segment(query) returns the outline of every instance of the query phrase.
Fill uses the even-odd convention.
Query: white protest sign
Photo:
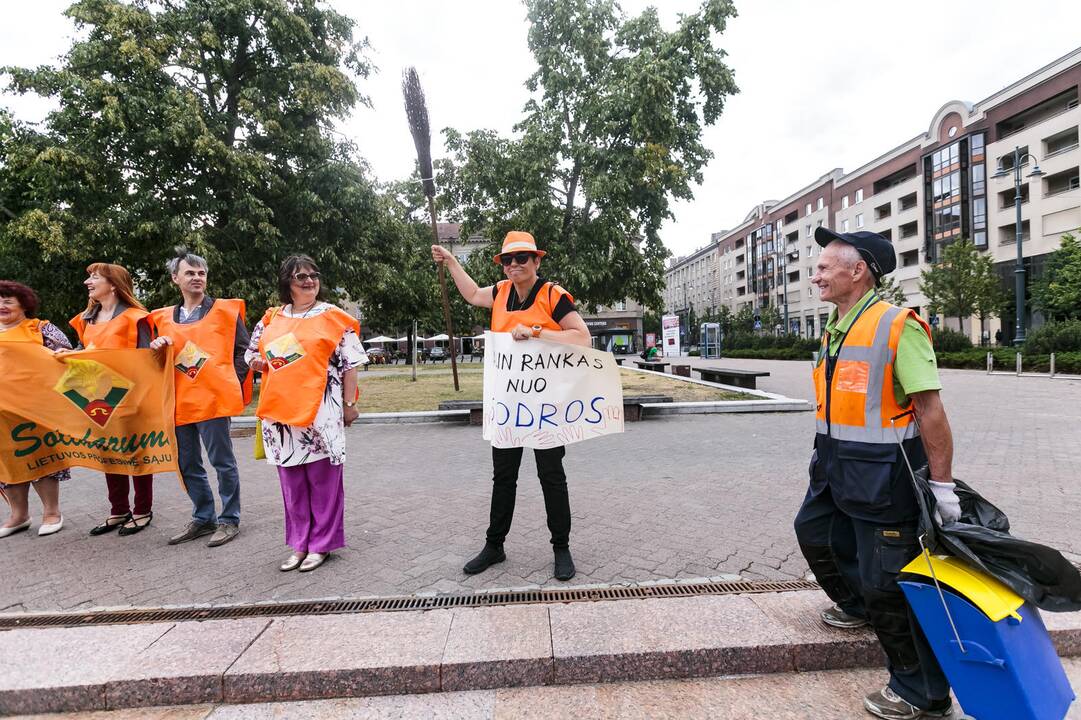
[[[497,448],[527,447],[541,449],[567,445],[603,435],[624,432],[622,385],[618,367],[612,354],[584,347],[535,339],[517,341],[508,333],[489,332],[485,333],[483,437]]]

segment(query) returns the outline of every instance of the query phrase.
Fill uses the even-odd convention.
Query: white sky
[[[887,2],[863,0],[736,0],[739,14],[718,42],[728,53],[741,93],[732,98],[720,122],[706,132],[706,142],[715,154],[693,202],[675,205],[676,220],[661,229],[664,242],[677,256],[705,245],[711,232],[736,226],[758,201],[785,197],[837,166],[852,170],[927,129],[934,112],[949,100],[977,101],[1078,47],[1081,5],[1077,0],[969,0],[951,4],[935,0]],[[419,68],[434,128],[490,128],[508,134],[527,98],[523,84],[533,68],[523,6],[513,0],[417,0],[379,1],[337,0],[334,5],[358,20],[357,34],[369,38],[378,72],[360,85],[375,107],[358,109],[340,130],[356,141],[378,179],[389,180],[410,174],[415,158],[401,103],[400,73],[407,64]],[[54,61],[69,45],[73,27],[60,13],[69,3],[57,0],[16,3],[5,0],[0,36],[0,64],[35,65]],[[691,0],[623,0],[628,14],[655,3],[671,28],[678,12],[692,12],[699,4]],[[0,95],[0,101],[26,120],[40,119],[49,106],[26,98]],[[433,156],[441,156],[439,138],[434,137]]]

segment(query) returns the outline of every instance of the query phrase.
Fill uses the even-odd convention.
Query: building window
[[[817,210],[822,210],[824,206],[824,199],[820,196],[817,200]]]
[[[812,214],[812,207],[811,203],[807,203],[806,208],[806,215],[808,215]]]
[[[846,210],[849,206],[849,197],[846,193],[846,195],[842,197],[842,201],[841,208]]]
[[[625,311],[627,308],[627,304],[625,300],[616,303],[613,310],[620,311]]]
[[[806,227],[806,236],[808,237],[812,237],[813,233],[813,228],[811,224],[807,224]]]
[[[858,204],[863,201],[863,189],[856,189],[855,198],[855,203]]]
[[[846,233],[849,231],[849,223],[848,219],[843,219],[841,225],[841,232]]]
[[[855,225],[857,229],[864,227],[864,217],[862,213],[855,215]]]

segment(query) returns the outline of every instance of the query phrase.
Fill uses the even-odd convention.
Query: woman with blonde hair
[[[147,320],[148,310],[135,298],[131,276],[123,266],[106,263],[93,263],[87,267],[88,278],[83,282],[88,291],[88,305],[85,311],[69,320],[79,337],[79,349],[130,348],[148,348],[151,334]],[[105,473],[111,510],[111,514],[104,522],[90,530],[91,535],[101,535],[117,529],[120,535],[136,534],[149,525],[153,517],[152,506],[152,475],[142,475],[131,478],[125,474]],[[134,485],[134,508],[129,502],[129,485]]]

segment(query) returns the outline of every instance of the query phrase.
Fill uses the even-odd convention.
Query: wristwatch
[[[353,408],[358,404],[354,401],[352,402],[343,402],[344,407]]]
[[[532,331],[532,336],[535,338],[539,338],[542,330],[543,329],[541,325],[533,325],[531,329]]]

